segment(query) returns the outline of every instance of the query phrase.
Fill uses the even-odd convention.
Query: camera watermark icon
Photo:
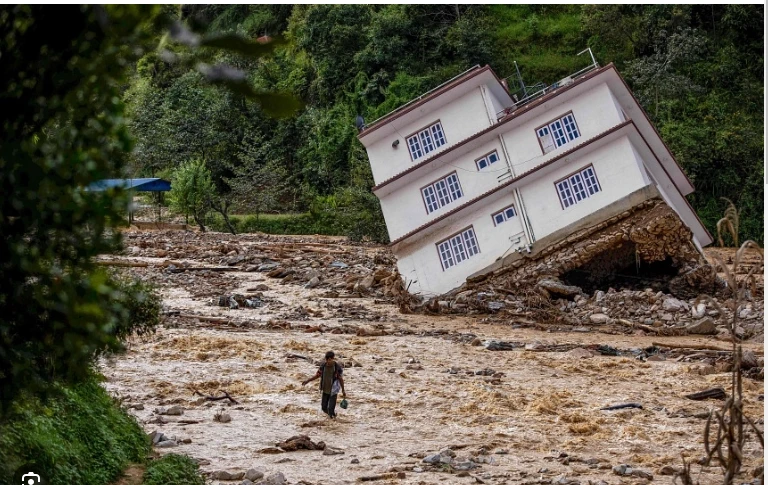
[[[42,482],[40,475],[31,472],[27,473],[22,476],[22,485],[40,485]]]
[[[27,463],[16,470],[13,481],[11,483],[14,485],[47,485],[49,483],[44,474],[40,473],[40,467],[30,463]]]

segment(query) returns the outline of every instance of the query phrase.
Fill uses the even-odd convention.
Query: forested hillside
[[[208,31],[233,31],[250,38],[277,38],[285,42],[271,58],[253,61],[228,54],[215,54],[222,61],[246,71],[254,88],[291,93],[303,102],[296,115],[281,119],[270,118],[256,105],[229,91],[206,84],[196,70],[168,54],[177,48],[161,39],[157,50],[142,57],[124,94],[136,146],[130,160],[131,176],[171,176],[174,168],[187,161],[202,160],[210,171],[218,194],[237,213],[286,212],[335,213],[346,232],[356,237],[386,238],[364,148],[356,139],[355,117],[376,118],[476,64],[490,64],[501,78],[513,75],[515,59],[526,83],[551,83],[589,64],[587,55],[575,55],[589,45],[601,65],[615,62],[697,189],[690,200],[712,233],[727,204],[722,198],[730,198],[741,211],[741,236],[763,241],[763,7],[756,5],[600,5],[596,6],[338,5],[204,5],[167,8],[191,25],[206,24]]]

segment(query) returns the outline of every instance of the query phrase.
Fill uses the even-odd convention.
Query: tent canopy
[[[135,179],[105,179],[92,183],[88,188],[89,191],[102,191],[114,188],[121,188],[127,190],[154,192],[163,192],[171,190],[171,182],[158,178],[139,178]]]

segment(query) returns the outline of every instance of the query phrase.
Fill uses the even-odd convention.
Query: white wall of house
[[[624,136],[579,158],[570,159],[562,166],[544,176],[521,187],[521,193],[535,238],[540,239],[566,226],[579,220],[645,186],[649,183],[641,170],[641,166],[635,156],[631,142]],[[567,208],[562,208],[555,184],[554,183],[591,164],[593,166],[601,191]]]
[[[417,236],[406,245],[402,244],[396,249],[398,269],[405,279],[406,285],[410,284],[410,292],[430,296],[442,294],[462,285],[468,276],[491,264],[506,252],[526,245],[518,209],[518,216],[494,226],[492,214],[515,203],[513,193],[511,189],[499,197],[494,197],[492,202],[451,222],[437,231],[424,236]],[[480,253],[444,271],[437,247],[437,243],[469,226],[473,226],[477,239]]]
[[[498,177],[508,168],[497,137],[464,155],[416,178],[409,179],[406,185],[386,195],[380,196],[380,202],[391,240],[395,239],[466,202],[498,186]],[[462,197],[430,213],[426,209],[420,189],[455,171],[460,182],[463,193]],[[493,151],[500,157],[498,161],[482,170],[478,170],[475,161]]]
[[[555,97],[544,105],[546,110],[514,129],[503,134],[515,175],[519,175],[539,165],[554,156],[578,145],[622,122],[621,112],[614,103],[612,94],[607,84],[603,83],[581,95],[573,98],[566,96]],[[567,114],[570,110],[573,114],[580,133],[580,137],[546,154],[543,154],[536,133],[536,129],[558,117]]]
[[[375,182],[378,184],[422,161],[490,126],[486,105],[479,87],[461,97],[447,104],[439,104],[439,98],[425,106],[424,114],[416,121],[398,130],[398,135],[385,137],[367,146],[367,150]],[[416,132],[436,122],[440,121],[446,137],[446,144],[434,151],[414,161],[410,155],[406,139]],[[391,147],[394,140],[399,140],[397,147]]]

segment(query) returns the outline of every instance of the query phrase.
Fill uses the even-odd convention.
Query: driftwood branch
[[[209,401],[218,401],[228,399],[231,403],[236,404],[240,403],[230,396],[228,392],[223,390],[218,390],[225,395],[216,397],[217,396],[207,396],[196,390],[193,390],[193,394],[198,395],[204,398]]]

